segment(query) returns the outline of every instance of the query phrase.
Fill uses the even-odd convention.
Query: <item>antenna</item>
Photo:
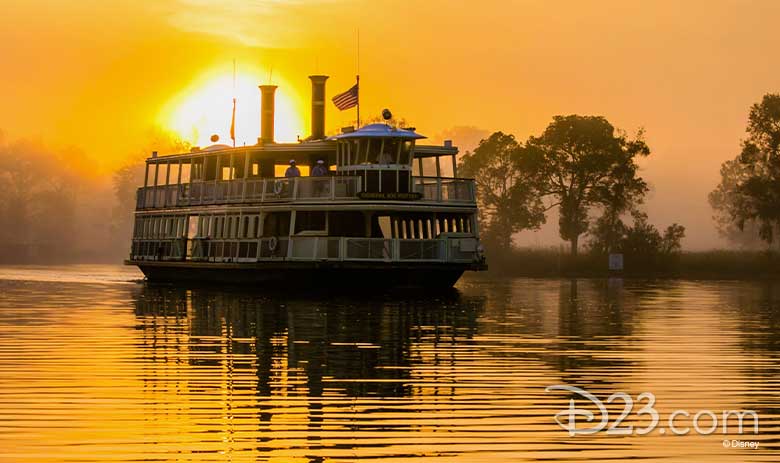
[[[357,28],[356,35],[356,74],[359,75],[360,73],[360,30],[361,29]]]
[[[360,128],[360,122],[361,124],[360,115],[360,31],[359,26],[356,31],[356,75],[357,97],[357,117],[356,124],[357,128]]]

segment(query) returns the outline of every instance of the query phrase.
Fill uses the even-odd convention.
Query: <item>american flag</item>
[[[355,85],[345,92],[344,92],[333,97],[332,100],[336,107],[340,110],[345,110],[354,107],[358,104],[359,92],[359,88],[357,83]]]

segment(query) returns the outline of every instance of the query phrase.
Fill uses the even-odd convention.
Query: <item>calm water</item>
[[[273,461],[277,462],[396,461],[599,461],[636,458],[658,461],[778,461],[780,457],[780,358],[780,285],[761,282],[538,280],[489,281],[464,278],[454,294],[366,297],[289,295],[145,285],[131,268],[83,266],[54,268],[0,268],[0,462],[103,461]],[[568,406],[570,394],[544,391],[546,386],[565,383],[589,390],[602,399],[620,390],[635,398],[644,391],[654,393],[662,424],[648,435],[579,435],[572,437],[555,423],[553,416]],[[758,434],[672,435],[664,423],[677,408],[691,412],[754,409],[761,419]],[[723,448],[723,438],[760,441],[758,450]],[[638,405],[622,424],[646,427],[649,417],[637,415]],[[624,410],[622,400],[607,405],[611,422]],[[692,426],[682,418],[677,426]]]

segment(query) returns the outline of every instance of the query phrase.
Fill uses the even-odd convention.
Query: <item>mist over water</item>
[[[426,296],[380,295],[374,297],[285,295],[237,289],[157,286],[141,283],[135,269],[115,267],[0,268],[0,462],[93,461],[336,461],[373,460],[472,461],[603,460],[639,457],[655,461],[776,461],[780,452],[777,390],[780,288],[776,283],[726,282],[519,279],[503,282],[465,277],[453,293]],[[553,415],[567,407],[569,396],[544,392],[546,385],[567,384],[587,389],[603,399],[620,390],[634,397],[645,391],[655,394],[662,425],[672,410],[756,410],[761,418],[759,435],[663,435],[656,431],[644,436],[570,436],[554,422]],[[725,437],[760,441],[759,450],[722,448]],[[635,410],[622,425],[646,426],[648,420]],[[623,409],[622,401],[607,404],[612,421]]]

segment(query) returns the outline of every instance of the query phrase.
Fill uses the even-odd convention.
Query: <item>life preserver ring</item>
[[[268,247],[270,251],[275,251],[278,245],[278,241],[277,237],[273,236],[269,239],[268,243]]]
[[[274,182],[273,188],[274,194],[279,195],[281,194],[284,188],[284,182],[279,180],[278,180]]]

